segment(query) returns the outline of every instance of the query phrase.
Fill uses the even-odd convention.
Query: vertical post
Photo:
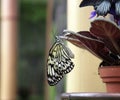
[[[71,49],[75,55],[75,59],[73,60],[75,64],[75,68],[73,70],[70,74],[68,74],[67,80],[67,84],[66,91],[69,92],[100,92],[105,91],[105,89],[104,85],[100,79],[98,75],[98,67],[100,62],[101,61],[86,50],[82,49],[81,49],[69,43],[68,44],[69,48],[71,48]],[[67,14],[68,18],[67,23],[68,29],[76,32],[81,31],[89,30],[90,24],[90,18],[89,20],[90,13],[92,10],[93,9],[89,7],[79,8],[80,0],[66,0],[68,1],[67,10],[68,13]]]
[[[17,51],[16,53],[17,49],[17,0],[1,0],[1,100],[16,100],[16,69],[17,65],[16,67],[17,55],[16,57]]]
[[[1,30],[0,32],[0,74],[1,72]],[[0,75],[0,99],[1,97],[1,73]],[[0,17],[1,15],[1,0],[0,2]],[[1,20],[0,22],[0,31],[1,29]]]
[[[45,100],[49,100],[50,99],[49,88],[47,81],[46,83],[47,78],[46,73],[46,63],[48,55],[49,50],[50,46],[49,48],[50,44],[50,34],[52,27],[52,20],[53,6],[53,2],[55,1],[51,0],[47,0],[47,11],[46,24],[46,46],[45,50],[46,48],[45,55],[45,82],[44,95]]]

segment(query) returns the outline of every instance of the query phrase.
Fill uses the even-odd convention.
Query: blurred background
[[[1,13],[0,36],[1,39],[0,44],[0,64],[1,62],[0,71],[0,100],[61,100],[61,93],[68,92],[105,92],[105,86],[100,79],[98,73],[98,67],[101,60],[96,57],[90,53],[86,50],[75,46],[69,43],[66,44],[72,51],[75,55],[73,61],[75,64],[74,70],[69,74],[65,75],[65,77],[55,86],[50,87],[47,82],[46,75],[46,63],[49,51],[50,48],[55,41],[55,36],[63,31],[66,27],[71,30],[77,32],[81,30],[89,30],[90,25],[90,21],[89,16],[93,8],[87,7],[80,9],[79,6],[81,0],[0,0],[0,15]]]
[[[46,61],[50,46],[53,44],[55,35],[56,35],[61,32],[66,28],[66,0],[17,0],[18,10],[18,18],[17,22],[18,30],[18,40],[17,38],[18,46],[17,44],[18,49],[17,54],[18,52],[17,69],[17,100],[60,100],[60,96],[64,89],[63,85],[63,81],[58,85],[55,87],[49,87],[46,81],[46,76],[45,78],[46,72]]]
[[[43,0],[20,0],[19,10],[20,8],[19,15],[19,48],[18,77],[18,84],[19,90],[18,95],[19,97],[25,95],[25,94],[33,100],[59,100],[61,91],[62,92],[63,88],[59,87],[59,85],[56,87],[58,88],[52,87],[50,90],[48,84],[47,85],[45,77],[46,71],[45,69],[46,65],[46,59],[45,54],[47,57],[48,53],[48,50],[54,41],[55,38],[53,37],[56,35],[64,29],[66,28],[66,0],[49,0],[51,1]],[[57,93],[57,89],[58,91],[58,95],[54,94]],[[49,92],[50,94],[52,90],[52,94],[49,95]],[[47,49],[44,48],[49,48]],[[48,98],[45,97],[47,96]],[[27,93],[28,91],[28,95]]]

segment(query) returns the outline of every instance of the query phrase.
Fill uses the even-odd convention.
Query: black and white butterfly
[[[56,41],[51,48],[49,52],[49,55],[47,61],[47,77],[48,83],[50,86],[54,86],[55,85],[62,79],[64,75],[70,72],[74,67],[74,65],[71,59],[72,58],[74,58],[74,55],[69,48],[66,47],[63,42],[59,37],[60,36],[56,36]]]

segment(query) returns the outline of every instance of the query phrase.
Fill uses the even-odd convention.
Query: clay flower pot
[[[106,89],[108,93],[120,93],[120,66],[106,66],[104,67],[100,67],[99,70],[99,74],[102,79],[103,82],[106,83]]]

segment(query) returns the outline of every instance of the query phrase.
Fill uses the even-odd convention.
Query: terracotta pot
[[[120,93],[120,66],[107,66],[99,68],[99,72],[100,76],[101,77],[103,82],[106,83],[106,88],[108,93]]]

